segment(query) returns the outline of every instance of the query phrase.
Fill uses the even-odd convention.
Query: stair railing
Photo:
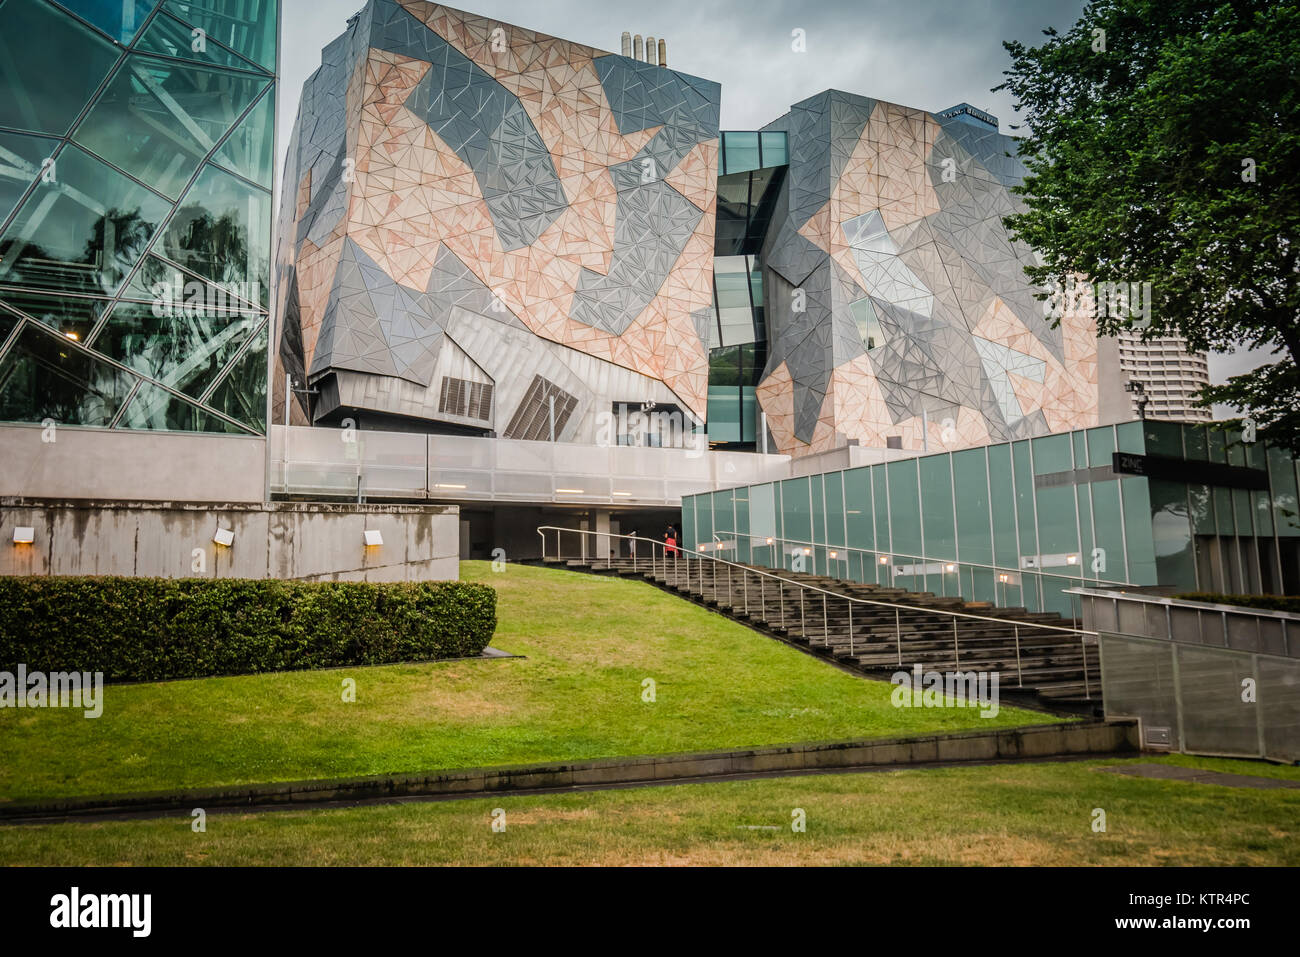
[[[541,540],[543,561],[563,562],[566,537],[577,540],[577,556],[568,560],[593,567],[614,568],[614,562],[625,560],[608,552],[608,541],[627,542],[634,573],[648,564],[640,555],[642,546],[649,546],[648,566],[652,576],[671,584],[684,584],[689,591],[694,576],[701,599],[708,600],[704,570],[709,567],[713,602],[721,603],[720,568],[727,568],[727,606],[736,608],[733,569],[739,569],[745,584],[742,594],[744,615],[751,617],[747,574],[759,578],[762,621],[767,622],[766,590],[775,587],[781,630],[787,630],[785,607],[786,587],[798,589],[801,636],[807,637],[807,595],[821,596],[823,616],[823,639],[829,641],[829,599],[846,602],[849,615],[849,655],[855,656],[855,636],[851,618],[854,605],[894,610],[894,633],[898,665],[902,667],[901,615],[904,611],[926,615],[949,616],[953,624],[955,664],[960,665],[958,618],[1012,626],[1019,688],[1024,686],[1021,653],[1021,628],[1035,629],[1040,633],[1065,633],[1080,639],[1086,699],[1091,699],[1087,645],[1096,643],[1096,633],[1082,629],[955,611],[949,609],[882,601],[841,594],[810,583],[784,577],[770,570],[705,554],[705,544],[692,551],[652,538],[595,530],[543,525],[536,529]],[[547,532],[554,534],[553,554],[547,545]],[[603,539],[606,557],[596,557]],[[588,558],[588,538],[596,540]]]
[[[1058,579],[1064,582],[1082,582],[1084,587],[1133,587],[1132,583],[1103,579],[1085,574],[1082,565],[1082,556],[1078,556],[1077,575],[1052,571],[1039,567],[1021,568],[946,558],[938,558],[895,552],[887,552],[850,546],[830,545],[783,537],[724,532],[712,532],[710,546],[717,548],[730,537],[733,549],[741,539],[749,539],[751,560],[758,563],[758,553],[767,550],[768,567],[785,567],[776,561],[779,549],[790,555],[801,553],[814,559],[812,573],[816,574],[816,554],[819,550],[827,554],[825,575],[838,578],[831,570],[831,566],[843,563],[845,571],[844,579],[849,580],[850,555],[858,554],[861,568],[878,563],[889,568],[891,587],[898,574],[895,570],[899,565],[921,566],[923,571],[902,577],[925,578],[935,573],[942,579],[945,575],[958,573],[961,568],[979,569],[994,574],[995,590],[999,582],[1005,591],[1012,583],[1012,577],[1027,573],[1037,576],[1040,608],[1044,604],[1043,579]],[[930,567],[942,569],[938,572],[924,571]]]

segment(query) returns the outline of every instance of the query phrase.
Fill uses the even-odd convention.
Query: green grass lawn
[[[1259,790],[1133,778],[1098,770],[1117,761],[1090,760],[1081,762],[931,769],[783,778],[530,797],[499,795],[489,799],[252,814],[208,814],[206,833],[192,833],[190,816],[138,821],[0,827],[0,865],[98,865],[673,864],[1300,865],[1300,790]],[[1143,757],[1245,773],[1300,778],[1300,769],[1279,769],[1248,762]],[[792,811],[799,807],[806,813],[806,833],[791,831]],[[1106,833],[1092,832],[1093,809],[1106,811]],[[492,814],[498,808],[505,810],[505,832],[492,832]]]
[[[461,564],[462,577],[498,588],[500,624],[492,645],[527,658],[354,668],[123,686],[106,688],[103,716],[93,721],[70,709],[0,710],[0,801],[93,795],[763,745],[1044,723],[1048,716],[1004,707],[996,718],[982,719],[975,708],[894,709],[888,683],[862,680],[644,583],[513,564],[496,574],[485,561]],[[356,680],[356,703],[342,701],[342,681]],[[646,677],[655,680],[656,702],[641,700]]]

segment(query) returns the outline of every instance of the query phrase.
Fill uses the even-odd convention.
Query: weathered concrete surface
[[[458,576],[458,506],[416,506],[307,503],[187,503],[127,501],[112,502],[0,499],[0,575],[114,575],[174,577],[223,577],[358,581],[455,580]],[[12,544],[14,527],[34,527],[34,543],[27,545]],[[363,534],[368,528],[381,531],[383,546],[366,548]],[[212,541],[218,527],[230,529],[235,536],[230,547]]]
[[[0,496],[51,499],[80,499],[146,501],[235,502],[258,503],[265,499],[266,437],[257,436],[175,433],[94,429],[60,426],[0,425]]]
[[[359,778],[289,782],[226,788],[206,788],[174,793],[150,793],[62,799],[0,805],[0,820],[36,820],[49,817],[163,813],[194,808],[287,807],[345,801],[421,798],[467,797],[502,792],[525,792],[552,789],[632,786],[640,784],[719,780],[777,772],[789,773],[913,766],[941,763],[983,763],[1085,755],[1133,754],[1138,751],[1136,722],[1080,721],[1046,725],[888,739],[808,743],[742,750],[622,757],[578,762],[464,769]]]

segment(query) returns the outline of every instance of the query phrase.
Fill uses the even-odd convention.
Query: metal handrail
[[[913,606],[895,602],[879,601],[841,594],[817,586],[780,576],[756,567],[709,556],[700,551],[687,550],[678,545],[675,550],[682,556],[742,569],[749,573],[848,602],[901,610],[938,614],[1002,624],[1009,624],[1081,635],[1096,635],[1081,628],[1070,628],[1033,622],[1020,622],[1013,619],[959,612],[936,607]],[[546,525],[536,529],[542,540],[542,556],[546,559],[545,531],[557,532],[556,560],[560,560],[558,533],[570,533],[582,536],[594,536],[649,544],[653,547],[658,546],[666,555],[667,544],[656,539],[642,536],[629,536],[605,531],[566,528]]]
[[[950,616],[953,622],[955,666],[960,667],[960,654],[957,636],[957,618],[963,618],[1012,626],[1016,657],[1018,686],[1023,687],[1020,628],[1035,628],[1042,631],[1061,632],[1079,637],[1086,699],[1091,699],[1087,646],[1090,635],[1096,643],[1097,634],[1086,630],[953,611],[941,608],[912,606],[899,603],[870,600],[842,594],[770,573],[762,569],[705,555],[703,551],[691,552],[675,544],[674,553],[687,559],[686,584],[690,587],[689,559],[692,555],[699,560],[699,580],[700,596],[705,598],[704,577],[704,560],[728,567],[728,601],[734,609],[731,568],[741,568],[745,591],[745,612],[748,616],[748,583],[743,573],[758,575],[763,596],[764,620],[766,615],[765,581],[769,579],[779,583],[781,627],[785,629],[785,585],[799,588],[800,606],[800,634],[808,637],[805,595],[809,591],[822,594],[823,618],[823,637],[829,638],[828,596],[845,601],[849,615],[849,656],[855,655],[855,637],[852,625],[852,609],[855,604],[894,609],[897,661],[902,667],[901,610]],[[587,529],[570,529],[549,525],[536,527],[542,542],[542,559],[546,560],[546,531],[556,532],[556,560],[562,560],[562,533],[569,532],[579,536],[582,561],[587,562],[586,535],[633,542],[632,554],[633,568],[636,569],[638,551],[635,544],[650,542],[652,575],[656,567],[655,546],[660,547],[665,580],[667,576],[668,544],[655,539]],[[713,576],[714,600],[718,600],[718,576],[715,569]]]
[[[892,560],[902,558],[915,563],[942,565],[962,565],[996,572],[1026,573],[1040,576],[1095,583],[1099,585],[1115,585],[1126,588],[1134,587],[1132,583],[1088,577],[1082,573],[1076,576],[1037,569],[1025,569],[994,565],[958,559],[935,558],[890,551],[888,552],[851,546],[831,545],[775,536],[765,536],[734,532],[722,532],[722,536],[729,535],[734,539],[749,538],[751,549],[758,547],[765,547],[777,544],[822,549],[828,552],[857,552],[863,555],[884,555],[891,558],[890,565],[898,564]],[[720,541],[719,533],[715,532],[710,537],[715,541]],[[845,560],[837,557],[836,561]]]

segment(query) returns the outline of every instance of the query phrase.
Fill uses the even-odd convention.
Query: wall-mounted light
[[[19,526],[15,528],[13,535],[13,544],[32,544],[34,541],[34,527]]]
[[[700,544],[698,547],[698,551],[703,552],[705,552],[708,546],[704,544]]]
[[[999,574],[999,581],[1003,583],[1008,583],[1010,579],[1009,575],[1005,574]]]
[[[610,493],[615,497],[631,497],[633,493],[625,491],[617,491],[617,490]]]
[[[558,488],[555,491],[560,494],[585,494],[584,489]]]
[[[380,531],[376,529],[368,529],[363,532],[364,538],[364,543],[366,547],[377,547],[383,545],[383,539]]]
[[[1077,555],[1072,554],[1066,556],[1066,564],[1071,565],[1077,564],[1078,559]]]
[[[879,562],[882,566],[888,564],[889,560],[888,556],[883,555],[879,557]]]
[[[807,547],[806,546],[803,550],[803,554],[807,556],[811,554],[811,549]]]
[[[462,484],[444,483],[438,483],[433,487],[437,488],[456,489],[466,489],[466,485]]]
[[[233,530],[219,527],[218,526],[211,540],[218,545],[230,547],[233,542]]]
[[[837,558],[837,552],[833,550],[829,552],[829,556],[832,560]]]
[[[769,538],[766,538],[766,544],[768,545],[772,545],[774,541],[775,540],[771,537],[767,537]]]
[[[951,563],[945,564],[945,569],[947,572],[951,572],[955,571],[955,564]]]

